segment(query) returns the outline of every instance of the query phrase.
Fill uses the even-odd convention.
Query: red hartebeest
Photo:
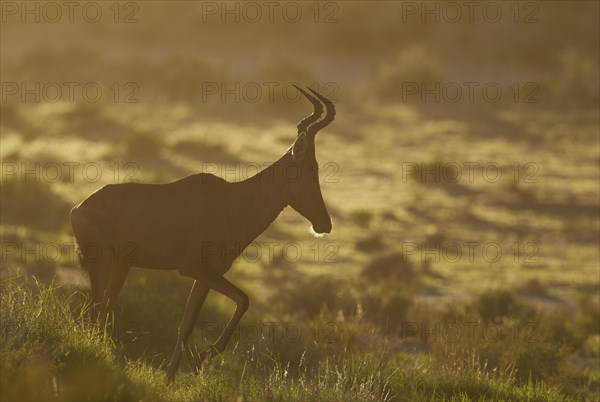
[[[150,184],[128,183],[106,185],[84,200],[71,211],[71,223],[78,246],[81,264],[89,273],[93,302],[92,316],[95,321],[106,318],[106,314],[120,291],[131,266],[168,270],[178,270],[180,274],[195,280],[189,296],[178,332],[177,342],[167,370],[167,378],[172,379],[177,369],[185,346],[209,290],[213,289],[236,302],[236,310],[218,340],[200,356],[201,362],[209,358],[213,352],[220,353],[224,350],[234,329],[249,306],[248,296],[223,276],[246,247],[272,223],[283,209],[289,205],[312,223],[315,233],[330,233],[332,225],[320,191],[314,141],[316,133],[334,120],[335,108],[331,101],[309,88],[314,96],[296,87],[313,104],[314,112],[299,123],[296,141],[280,159],[253,177],[240,182],[231,183],[210,174],[195,174],[168,184]],[[134,252],[127,261],[112,258],[111,247],[128,244]]]

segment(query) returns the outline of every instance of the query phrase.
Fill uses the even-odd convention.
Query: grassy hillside
[[[275,351],[281,344],[263,344],[253,345],[238,343],[236,347],[200,370],[182,375],[170,387],[165,384],[164,372],[146,360],[122,357],[129,343],[135,341],[136,333],[125,331],[115,341],[108,326],[102,333],[85,323],[85,296],[79,292],[69,293],[56,284],[44,285],[19,276],[2,280],[2,340],[1,367],[2,373],[1,399],[56,400],[225,400],[239,399],[274,400],[439,400],[521,400],[536,401],[581,400],[593,398],[584,388],[599,385],[598,376],[576,374],[564,358],[580,340],[563,339],[568,325],[573,325],[577,335],[585,336],[585,325],[578,321],[565,323],[566,316],[544,317],[542,322],[550,328],[527,339],[502,339],[498,344],[483,342],[475,348],[462,343],[457,344],[453,352],[436,350],[433,357],[399,356],[390,353],[390,345],[378,334],[370,334],[378,340],[354,340],[365,327],[364,318],[352,317],[339,327],[339,341],[336,345],[300,346],[300,361],[292,362]],[[482,350],[508,364],[504,368],[491,370],[487,358],[482,362]],[[492,305],[499,298],[511,296],[507,293],[483,297]],[[361,351],[359,345],[365,342],[371,343],[370,351]],[[581,317],[592,320],[599,317]],[[320,349],[318,355],[313,348]]]

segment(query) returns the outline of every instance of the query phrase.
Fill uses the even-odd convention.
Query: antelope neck
[[[287,198],[286,183],[282,167],[287,157],[287,153],[276,162],[254,176],[244,181],[237,183],[240,189],[239,202],[241,203],[240,208],[244,215],[244,228],[252,228],[257,233],[252,233],[255,237],[261,234],[277,217],[280,213],[289,203]]]

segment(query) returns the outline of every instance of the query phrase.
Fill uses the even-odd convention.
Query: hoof
[[[165,380],[166,384],[170,385],[171,384],[174,382],[175,374],[175,370],[172,370],[169,368],[166,373]]]
[[[213,356],[214,351],[212,347],[202,352],[196,354],[196,370],[199,371],[204,365],[208,364]]]

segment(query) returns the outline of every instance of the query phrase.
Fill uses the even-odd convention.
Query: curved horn
[[[334,105],[331,101],[314,90],[309,87],[306,87],[325,105],[326,111],[326,115],[324,119],[313,124],[309,129],[310,134],[313,136],[321,129],[325,127],[331,123],[334,119],[336,113]]]
[[[299,122],[297,126],[298,134],[302,132],[307,132],[308,126],[319,120],[323,112],[323,107],[320,101],[305,91],[301,88],[293,84],[294,87],[300,92],[313,104],[314,110],[312,114],[306,117]]]

